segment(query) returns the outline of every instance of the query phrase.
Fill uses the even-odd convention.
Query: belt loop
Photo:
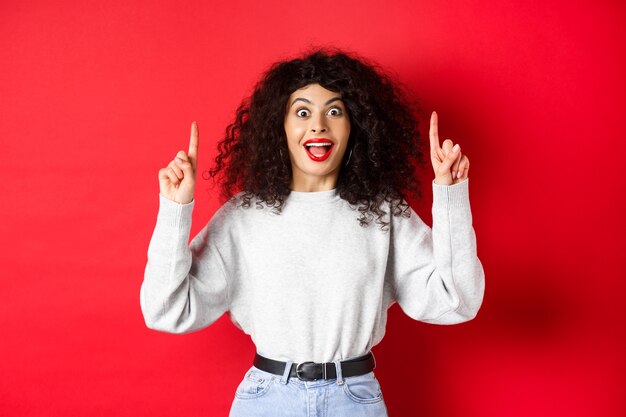
[[[294,361],[287,361],[286,364],[285,369],[281,378],[280,381],[281,384],[287,384],[291,370],[293,362]]]
[[[335,366],[336,370],[337,382],[338,385],[342,385],[344,384],[344,380],[342,375],[341,360],[339,359],[334,361]]]

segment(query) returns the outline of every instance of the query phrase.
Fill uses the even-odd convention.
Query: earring
[[[352,149],[350,149],[350,152],[347,160],[344,166],[347,166],[350,160],[352,153]]]

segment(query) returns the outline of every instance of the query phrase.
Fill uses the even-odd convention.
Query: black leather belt
[[[313,381],[321,379],[333,379],[337,377],[335,364],[332,362],[323,363],[307,362],[297,363],[292,364],[289,377],[296,377],[304,381]],[[347,377],[365,374],[372,371],[377,366],[372,351],[368,354],[345,361],[341,361],[342,377]],[[256,353],[253,365],[257,368],[270,373],[282,376],[284,374],[287,363],[266,358]]]

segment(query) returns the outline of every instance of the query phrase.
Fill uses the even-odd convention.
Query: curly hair
[[[289,186],[292,175],[284,123],[288,99],[293,92],[310,84],[318,84],[331,91],[340,93],[347,110],[351,126],[348,148],[340,171],[336,187],[339,196],[360,212],[359,224],[366,227],[374,218],[384,231],[389,224],[385,207],[387,201],[391,215],[408,217],[410,213],[407,199],[421,196],[415,172],[416,165],[424,163],[412,104],[401,86],[377,66],[356,55],[326,48],[314,50],[303,57],[273,64],[256,85],[251,96],[244,99],[237,108],[235,119],[226,129],[224,138],[219,142],[215,166],[207,172],[213,178],[218,177],[224,199],[230,199],[240,193],[242,206],[248,208],[255,197],[258,209],[264,204],[280,213],[291,190]]]

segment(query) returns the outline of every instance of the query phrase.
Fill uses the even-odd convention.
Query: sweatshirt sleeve
[[[188,245],[189,240],[194,202],[187,204],[179,204],[159,195],[160,202],[156,225],[148,249],[148,258],[140,293],[140,303],[145,322],[149,328],[170,333],[188,333],[208,326],[218,319],[229,308],[229,288],[223,260],[215,244],[209,238],[209,222]]]
[[[477,256],[476,236],[472,224],[472,218],[469,200],[468,179],[464,181],[450,186],[432,183],[433,193],[433,228],[428,227],[412,210],[410,218],[395,222],[391,267],[396,300],[404,312],[413,319],[435,324],[455,324],[474,319],[482,303],[484,292],[484,270]]]

